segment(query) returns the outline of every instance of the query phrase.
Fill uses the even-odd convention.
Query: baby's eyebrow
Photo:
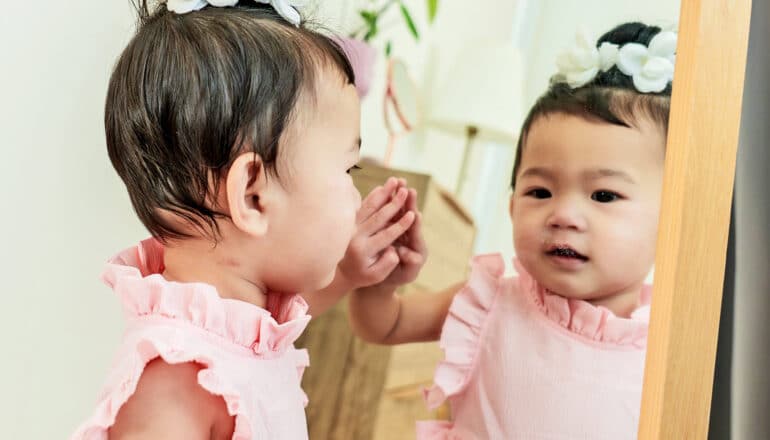
[[[588,170],[582,173],[583,178],[587,180],[596,180],[601,178],[612,177],[619,178],[633,184],[638,183],[629,174],[624,171],[606,168],[602,168],[598,169]],[[525,170],[521,173],[520,178],[529,177],[539,177],[551,181],[555,180],[555,173],[547,168],[539,167],[533,167]]]
[[[606,177],[614,177],[619,178],[628,182],[632,184],[636,184],[636,182],[629,174],[624,171],[604,168],[601,169],[589,170],[584,173],[584,177],[591,180],[594,180]]]
[[[554,180],[553,173],[549,170],[545,168],[539,167],[533,167],[527,169],[522,172],[520,178],[529,177],[539,177],[550,180]]]

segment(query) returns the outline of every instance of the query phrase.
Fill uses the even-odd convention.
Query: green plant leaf
[[[363,38],[364,42],[368,42],[376,36],[378,32],[378,28],[376,22],[369,26],[369,27]]]
[[[392,50],[392,41],[388,40],[386,44],[385,53],[386,57],[390,57]]]
[[[419,33],[411,16],[411,15],[404,4],[400,2],[400,9],[406,23],[415,40],[419,41]]]
[[[435,18],[437,12],[438,4],[438,0],[427,0],[428,19],[429,23],[431,23],[432,24]]]
[[[375,11],[367,10],[362,10],[358,12],[364,21],[364,25],[362,29],[358,30],[351,35],[355,38],[360,38],[361,33],[365,31],[365,32],[362,38],[367,42],[371,39],[376,35],[378,31],[378,27],[377,22],[379,18],[379,14]]]
[[[378,18],[376,12],[372,11],[360,11],[359,13],[360,15],[368,26],[372,26],[371,25],[376,23]]]

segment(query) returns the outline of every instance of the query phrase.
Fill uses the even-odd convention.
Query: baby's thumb
[[[399,246],[398,253],[401,261],[408,264],[417,265],[422,265],[424,262],[424,257],[418,252],[412,250],[405,246]]]
[[[399,263],[399,257],[396,250],[393,246],[389,246],[381,255],[379,259],[370,267],[371,282],[374,284],[381,282],[392,272]]]

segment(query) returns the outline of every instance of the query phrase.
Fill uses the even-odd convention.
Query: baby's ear
[[[226,201],[231,219],[237,228],[253,236],[263,236],[267,230],[268,221],[264,208],[264,196],[267,190],[267,178],[264,163],[259,155],[251,151],[240,155],[234,160],[227,173],[226,180]]]
[[[513,214],[514,204],[514,193],[511,193],[509,201],[509,215],[512,219]]]

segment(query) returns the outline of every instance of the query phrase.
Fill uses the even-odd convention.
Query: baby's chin
[[[336,273],[336,267],[335,265],[335,269],[331,270],[319,283],[318,287],[313,290],[320,290],[329,286],[333,281],[335,277]]]
[[[547,270],[541,273],[535,272],[530,272],[539,285],[551,293],[570,299],[589,301],[599,299],[603,296],[602,292],[588,280],[583,279],[579,279],[575,276],[564,275],[556,276],[550,276]]]
[[[609,299],[628,288],[627,286],[613,283],[601,282],[598,280],[569,280],[549,279],[547,276],[538,281],[538,284],[549,292],[571,300],[580,300],[594,303]]]
[[[271,292],[284,293],[290,294],[315,292],[327,287],[331,284],[335,277],[336,273],[336,266],[333,268],[304,268],[307,270],[301,271],[297,268],[289,273],[284,274],[282,278],[274,280],[268,287]]]
[[[545,288],[548,292],[569,299],[588,301],[599,299],[601,295],[593,289],[587,289],[574,286],[566,286],[562,283],[541,283],[541,286]]]

